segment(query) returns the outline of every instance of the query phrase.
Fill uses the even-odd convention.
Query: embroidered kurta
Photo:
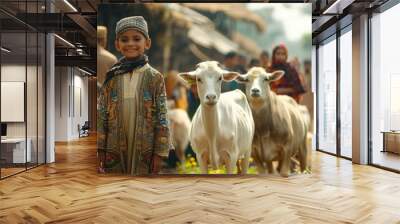
[[[99,167],[101,172],[118,172],[127,173],[131,175],[139,175],[152,173],[152,159],[155,154],[164,157],[168,156],[169,151],[172,147],[168,125],[165,88],[164,79],[162,75],[148,64],[145,65],[130,72],[123,74],[116,75],[106,80],[99,94],[98,141],[98,145]]]
[[[123,75],[123,80],[122,85],[123,91],[123,129],[125,136],[128,148],[127,149],[127,173],[135,173],[135,169],[138,163],[138,155],[137,151],[134,147],[134,137],[136,120],[135,120],[137,112],[136,111],[137,105],[139,102],[137,97],[138,93],[137,83],[141,81],[143,76],[141,73],[141,69],[137,69]]]

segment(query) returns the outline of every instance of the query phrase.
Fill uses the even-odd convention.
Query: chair
[[[89,121],[85,121],[84,125],[81,128],[79,124],[78,125],[79,138],[84,137],[85,137],[89,136],[89,132],[90,126]]]

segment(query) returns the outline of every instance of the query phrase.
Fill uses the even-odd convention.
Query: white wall
[[[66,67],[56,67],[55,70],[55,141],[68,141],[68,119],[69,115],[68,112],[69,106],[68,102],[69,98],[68,94],[69,90],[68,91],[70,80],[68,73],[69,69]]]
[[[79,72],[79,75],[76,75],[77,70],[75,70],[74,81],[73,86],[74,84],[74,93],[73,91],[74,96],[72,96],[74,99],[74,106],[73,111],[75,111],[75,113],[73,113],[72,126],[71,135],[75,137],[78,137],[78,130],[77,128],[78,124],[83,125],[85,121],[88,121],[88,78],[86,77],[81,77],[82,73]]]
[[[25,63],[24,65],[14,64],[6,64],[1,66],[1,81],[16,81],[25,82],[25,78],[26,72]],[[7,137],[25,137],[25,123],[23,122],[7,122]],[[27,93],[28,97],[34,94],[30,93]],[[28,66],[28,71],[32,69],[33,68]],[[1,110],[7,110],[7,108],[1,108]]]
[[[20,81],[25,82],[25,73],[26,73],[25,69],[25,65],[11,64],[8,65],[6,64],[1,66],[2,72],[1,71],[2,78],[1,76],[2,81]]]
[[[78,124],[83,125],[88,119],[88,78],[84,76],[80,71],[75,68],[67,67],[56,67],[56,82],[55,105],[55,120],[56,126],[55,141],[67,141],[79,138],[78,128]]]

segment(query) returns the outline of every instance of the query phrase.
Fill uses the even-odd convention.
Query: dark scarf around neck
[[[103,85],[114,77],[118,75],[124,74],[130,72],[134,71],[133,70],[143,66],[148,63],[148,59],[147,55],[142,55],[142,56],[136,59],[131,60],[127,59],[124,57],[122,58],[114,65],[112,67],[107,73],[106,78]]]

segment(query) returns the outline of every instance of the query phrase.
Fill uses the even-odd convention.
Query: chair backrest
[[[90,127],[90,125],[89,121],[85,121],[84,126],[83,124],[82,128],[89,129]]]

